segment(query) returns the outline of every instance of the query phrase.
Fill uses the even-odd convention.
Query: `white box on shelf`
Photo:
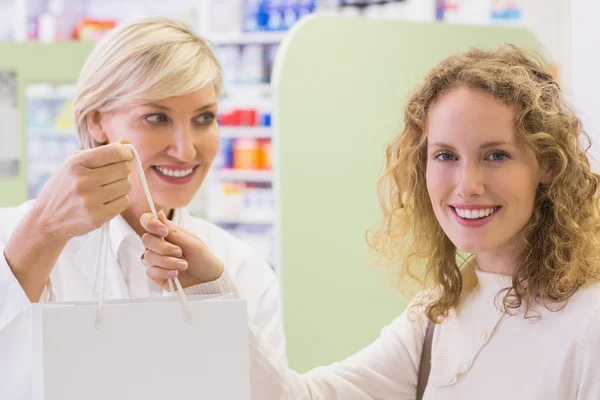
[[[272,182],[273,178],[273,172],[270,170],[251,170],[221,169],[216,174],[218,179],[222,180],[226,180],[248,182]]]
[[[221,126],[220,131],[221,137],[226,138],[257,138],[261,139],[262,138],[266,139],[272,137],[272,127],[242,126]]]

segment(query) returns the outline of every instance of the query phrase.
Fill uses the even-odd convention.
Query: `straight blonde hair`
[[[222,87],[222,74],[221,67],[206,41],[194,34],[186,24],[180,21],[163,17],[153,17],[139,20],[116,28],[100,41],[87,59],[79,76],[73,108],[80,144],[83,149],[93,148],[103,144],[97,142],[88,131],[87,116],[92,111],[107,112],[123,106],[134,106],[156,101],[171,97],[184,95],[201,89],[208,84],[213,84],[218,96]]]

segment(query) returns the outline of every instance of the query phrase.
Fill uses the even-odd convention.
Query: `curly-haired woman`
[[[280,366],[251,326],[250,345],[253,399],[413,400],[423,394],[425,400],[460,399],[600,399],[600,259],[600,220],[597,188],[600,176],[592,172],[581,139],[587,137],[578,118],[566,103],[557,82],[548,74],[545,62],[529,56],[515,46],[505,45],[494,51],[473,50],[450,57],[433,69],[411,96],[405,109],[405,129],[390,145],[387,152],[388,167],[380,185],[385,221],[382,229],[370,236],[370,243],[389,264],[398,266],[400,279],[419,279],[425,289],[401,316],[394,320],[374,343],[344,361],[300,375]],[[226,272],[214,283],[222,292],[236,289]],[[162,248],[150,245],[147,251],[161,254]],[[185,239],[180,239],[179,246],[186,247]]]

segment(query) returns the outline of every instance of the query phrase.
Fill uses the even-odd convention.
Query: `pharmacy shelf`
[[[269,170],[245,170],[225,169],[221,169],[217,171],[216,176],[219,180],[237,181],[246,182],[272,182],[273,178],[273,172]]]
[[[273,225],[274,221],[273,219],[249,217],[245,217],[230,217],[224,218],[226,217],[209,218],[210,221],[216,224],[223,225]]]
[[[67,93],[46,93],[48,94],[43,94],[27,95],[27,100],[32,101],[64,101],[73,100],[74,95]]]
[[[272,137],[272,127],[264,127],[242,126],[221,126],[220,129],[221,137],[226,138],[251,138],[266,139]]]
[[[77,135],[75,131],[71,130],[56,128],[28,128],[26,132],[29,136],[33,137],[56,138],[77,139]]]
[[[209,41],[217,45],[229,45],[266,44],[275,44],[280,43],[284,36],[286,35],[287,31],[278,31],[274,32],[261,32],[243,33],[219,34],[209,35]]]
[[[270,83],[255,83],[233,82],[225,83],[222,91],[221,96],[226,97],[232,95],[259,94],[266,97],[271,97],[272,94],[271,85]]]
[[[56,86],[49,84],[39,83],[41,84],[34,84],[26,88],[25,93],[27,100],[57,100],[55,101],[73,100],[75,96],[75,85],[64,85]]]

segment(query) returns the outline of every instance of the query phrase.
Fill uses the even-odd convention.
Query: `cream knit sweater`
[[[600,283],[580,289],[560,312],[552,312],[541,306],[534,307],[540,318],[524,319],[523,309],[516,315],[506,315],[496,308],[502,296],[496,296],[504,288],[510,285],[510,277],[482,272],[477,269],[476,274],[478,283],[464,300],[461,307],[436,328],[433,341],[431,375],[423,400],[506,400],[600,400]],[[415,400],[418,367],[425,329],[422,312],[415,308],[409,309],[383,329],[379,338],[363,350],[338,363],[315,369],[305,374],[298,374],[278,364],[270,349],[251,326],[249,331],[252,391],[254,400],[318,399],[323,400]],[[204,293],[237,292],[234,284],[225,273],[218,281],[194,289]]]

